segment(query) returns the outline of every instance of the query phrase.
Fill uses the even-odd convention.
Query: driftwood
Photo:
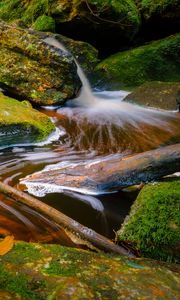
[[[98,248],[107,252],[112,252],[117,253],[123,255],[128,255],[134,258],[134,255],[130,253],[124,248],[120,246],[116,245],[111,241],[105,237],[95,232],[95,231],[84,226],[62,213],[46,204],[33,197],[6,184],[0,181],[0,193],[7,195],[7,196],[27,205],[32,208],[41,213],[47,216],[52,220],[63,227],[68,229],[78,234],[81,238],[86,240],[90,242]]]
[[[77,190],[82,193],[101,193],[121,189],[126,187],[144,182],[149,182],[153,180],[156,180],[164,176],[180,171],[180,144],[176,144],[174,145],[168,146],[134,155],[125,157],[124,158],[112,157],[100,161],[71,165],[57,169],[39,172],[28,176],[21,181],[27,186],[38,186],[38,188],[44,188],[48,190],[48,186],[54,187],[56,192],[58,189]]]

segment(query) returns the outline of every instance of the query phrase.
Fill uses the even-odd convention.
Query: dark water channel
[[[120,98],[122,99],[124,95],[110,93],[109,97],[116,98],[111,102],[107,101],[108,105],[100,101],[90,108],[75,107],[70,104],[63,108],[58,108],[54,110],[40,109],[45,113],[51,117],[59,131],[60,135],[59,138],[45,145],[36,145],[32,146],[18,145],[4,149],[0,149],[0,180],[17,187],[20,179],[28,175],[41,170],[50,165],[55,166],[60,163],[76,163],[118,155],[119,157],[156,148],[162,145],[167,145],[180,141],[179,124],[179,116],[177,112],[166,113],[138,108],[128,104],[119,105]],[[110,194],[100,195],[86,195],[72,191],[63,191],[55,194],[53,190],[39,199],[52,206],[83,224],[110,238],[115,238],[115,232],[120,226],[128,212],[138,192],[118,192]],[[45,217],[25,206],[17,203],[0,195],[0,234],[10,232],[18,239],[29,241],[41,241],[68,244],[59,227]]]

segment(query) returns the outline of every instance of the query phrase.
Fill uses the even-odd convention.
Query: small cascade
[[[82,83],[82,86],[80,94],[78,98],[76,98],[76,104],[80,103],[79,104],[79,105],[88,106],[92,105],[93,102],[95,102],[95,98],[93,95],[90,84],[84,72],[80,66],[75,58],[74,59],[74,60],[77,66],[77,73]],[[63,51],[64,52],[68,52],[68,51],[63,44],[58,41],[54,38],[53,37],[49,37],[44,40],[47,44],[48,44],[57,48]]]
[[[77,150],[95,150],[98,154],[119,153],[136,153],[152,149],[169,143],[173,135],[179,139],[179,120],[174,113],[156,110],[139,106],[124,102],[123,100],[128,93],[124,91],[113,91],[93,92],[91,88],[90,84],[78,62],[75,60],[77,67],[77,71],[82,83],[82,86],[79,97],[67,102],[65,107],[58,109],[57,113],[62,120],[60,124],[64,129],[68,138],[65,139]],[[63,51],[67,51],[65,47],[54,38],[47,38],[45,42]]]

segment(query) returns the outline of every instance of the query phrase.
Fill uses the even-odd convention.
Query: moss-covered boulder
[[[158,108],[168,110],[177,110],[178,106],[176,101],[180,96],[180,83],[153,81],[152,82],[148,82],[136,88],[132,93],[128,94],[124,100],[125,101],[134,103],[146,106]]]
[[[30,103],[26,101],[20,102],[14,99],[7,97],[0,93],[0,147],[10,145],[23,143],[23,144],[43,141],[48,138],[49,135],[55,130],[55,126],[47,116],[39,112],[32,108]]]
[[[133,87],[138,86],[148,81],[154,81],[156,80],[174,82],[179,82],[180,80],[180,34],[178,34],[161,40],[155,41],[143,46],[129,50],[121,52],[111,56],[104,60],[96,67],[96,71],[98,72],[100,77],[104,78],[104,82],[110,85],[116,83],[120,87]]]
[[[4,21],[0,21],[0,54],[1,58],[0,71],[0,82],[6,85],[6,88],[13,88],[16,94],[40,105],[45,105],[58,104],[62,103],[66,100],[75,96],[79,89],[81,84],[78,76],[77,75],[77,68],[71,55],[45,43],[38,35],[31,31],[14,26],[7,25]]]
[[[178,287],[179,271],[179,266],[165,264],[154,261],[138,259],[129,259],[124,257],[109,255],[92,253],[85,251],[54,245],[30,244],[22,242],[18,242],[10,252],[0,258],[0,299],[24,299],[28,300],[51,299],[97,299],[101,300],[110,299],[170,299],[179,300],[179,291]]]
[[[118,230],[118,236],[119,240],[125,240],[135,244],[137,248],[143,256],[170,261],[180,261],[180,216],[179,211],[180,189],[180,179],[176,180],[164,181],[146,185],[141,191],[134,203],[131,209],[130,214],[125,220],[119,232]]]

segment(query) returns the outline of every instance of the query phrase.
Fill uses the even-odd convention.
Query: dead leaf
[[[14,236],[10,235],[8,236],[6,236],[0,243],[0,256],[3,256],[4,255],[11,250],[14,244]]]

